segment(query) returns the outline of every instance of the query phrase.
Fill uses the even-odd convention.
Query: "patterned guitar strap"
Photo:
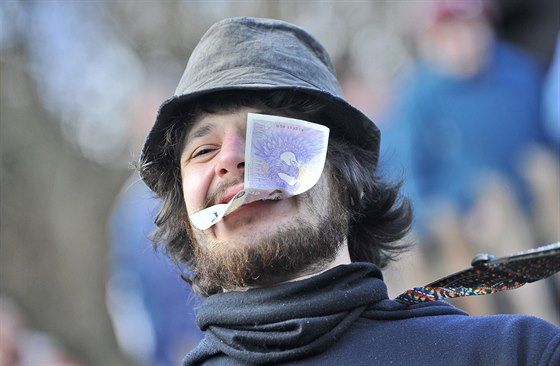
[[[472,267],[440,279],[422,287],[415,287],[399,295],[395,300],[410,305],[437,300],[460,297],[491,294],[520,287],[527,283],[534,282],[548,277],[560,271],[560,242],[555,243],[506,257],[496,258],[488,254],[479,254],[473,258]]]

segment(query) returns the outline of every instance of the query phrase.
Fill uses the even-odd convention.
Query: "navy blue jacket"
[[[232,292],[210,296],[202,306],[197,318],[198,325],[206,332],[204,340],[185,359],[185,365],[236,365],[259,364],[319,365],[508,365],[560,365],[560,328],[535,317],[511,315],[472,317],[445,302],[439,301],[409,306],[388,299],[386,288],[378,267],[367,263],[355,263],[350,265],[340,266],[310,279],[244,292]]]

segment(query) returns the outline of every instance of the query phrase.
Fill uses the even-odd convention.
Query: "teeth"
[[[277,201],[281,200],[281,197],[279,196],[273,196],[275,197],[265,198],[258,201]]]

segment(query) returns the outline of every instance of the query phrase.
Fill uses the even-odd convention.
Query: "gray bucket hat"
[[[345,101],[330,58],[323,46],[306,31],[292,24],[277,20],[242,17],[223,20],[213,25],[202,38],[192,53],[174,96],[164,102],[160,107],[156,121],[146,140],[141,157],[141,174],[148,187],[157,192],[157,177],[169,171],[173,164],[172,157],[163,147],[171,122],[176,119],[180,110],[184,110],[185,105],[201,96],[221,91],[240,90],[267,91],[282,90],[304,93],[314,97],[325,104],[324,115],[328,117],[319,121],[332,129],[331,133],[372,152],[376,162],[379,154],[380,134],[375,124],[361,112]]]

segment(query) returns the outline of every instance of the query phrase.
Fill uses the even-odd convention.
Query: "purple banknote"
[[[325,126],[296,119],[250,113],[248,117],[245,162],[245,188],[264,190],[281,190],[288,196],[300,194],[306,191],[316,184],[323,170],[325,161],[328,142],[329,129]]]

